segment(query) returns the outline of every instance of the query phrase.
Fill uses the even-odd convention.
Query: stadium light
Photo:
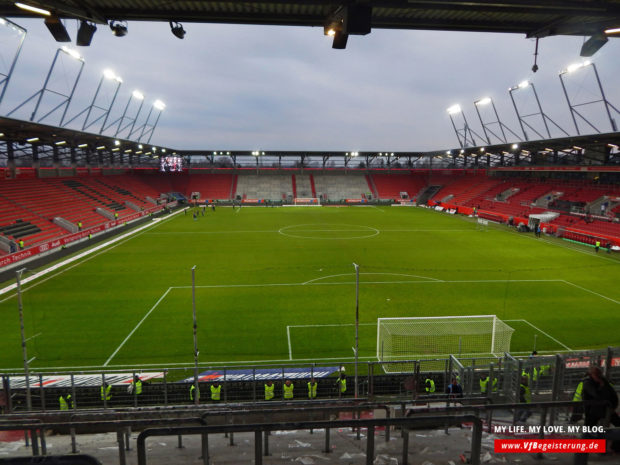
[[[580,69],[590,65],[592,63],[589,61],[585,61],[581,63],[574,63],[568,66],[567,67],[567,68],[563,70],[558,74],[563,74],[572,73]]]
[[[453,105],[446,110],[450,115],[454,114],[461,113],[461,108],[459,104],[454,104],[456,105]]]
[[[486,105],[490,103],[492,101],[490,97],[485,97],[473,103],[476,105]]]
[[[161,111],[163,111],[164,110],[166,106],[164,102],[158,99],[154,101],[153,106],[157,109]]]
[[[84,148],[88,147],[88,144],[86,143],[82,143],[84,144],[80,144],[79,143],[78,148]]]
[[[485,150],[485,148],[484,147],[480,147],[479,151],[482,152],[486,151]]]
[[[14,5],[19,8],[28,11],[46,16],[50,16],[51,12],[47,10],[22,3],[18,2],[15,2]]]
[[[613,34],[620,33],[620,27],[616,28],[613,28],[607,29],[603,32],[606,34]]]
[[[38,142],[40,140],[39,137],[34,137],[32,138],[26,139],[27,142],[31,143]]]
[[[119,146],[121,143],[119,140],[115,140],[114,143],[115,146]]]
[[[169,21],[171,22],[169,22],[172,34],[176,37],[180,39],[184,38],[186,34],[186,32],[183,28],[182,24],[177,22]]]
[[[56,142],[55,143],[56,146],[66,145],[68,143],[64,140]]]
[[[127,23],[124,21],[111,21],[109,25],[110,29],[112,30],[114,35],[117,37],[122,37],[126,35],[128,31]]]
[[[76,45],[81,46],[90,46],[93,36],[97,29],[96,25],[94,23],[90,23],[84,20],[82,20],[77,34]]]
[[[61,48],[62,51],[78,61],[84,61],[83,57],[76,50],[68,48],[69,47],[63,46]]]
[[[519,145],[515,143],[514,144],[513,143],[511,147],[514,151],[515,150],[519,148]]]
[[[144,98],[144,94],[137,90],[135,90],[132,92],[132,96],[137,99],[139,100],[143,100]]]

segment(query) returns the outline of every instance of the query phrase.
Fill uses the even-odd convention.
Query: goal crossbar
[[[377,325],[377,360],[382,361],[389,361],[430,357],[448,354],[501,354],[510,350],[510,340],[514,329],[509,326],[494,315],[474,315],[468,316],[409,317],[399,318],[379,318]]]

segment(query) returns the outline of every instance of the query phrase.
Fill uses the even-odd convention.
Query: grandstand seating
[[[99,206],[113,214],[117,213],[120,220],[127,215],[132,214],[135,210],[126,205],[127,201],[139,208],[147,208],[153,205],[146,201],[146,195],[157,196],[157,191],[129,175],[112,176],[41,178],[35,178],[16,181],[0,182],[0,197],[3,201],[3,206],[0,212],[0,226],[6,228],[18,220],[35,226],[29,229],[17,230],[17,234],[10,234],[11,230],[5,234],[11,240],[22,239],[27,246],[48,241],[69,232],[53,223],[55,217],[60,217],[75,224],[81,222],[84,228],[91,227],[109,220],[94,210]]]
[[[379,199],[387,199],[400,200],[400,192],[407,192],[410,199],[415,199],[419,192],[426,187],[427,183],[426,177],[422,175],[408,174],[369,174],[376,188]]]
[[[295,175],[296,188],[296,192],[295,197],[306,198],[314,197],[312,194],[312,188],[310,179],[310,175]]]
[[[0,232],[12,240],[23,239],[27,247],[68,233],[52,222],[55,217],[61,217],[75,224],[81,221],[84,228],[103,223],[108,219],[95,211],[100,207],[112,213],[118,213],[120,219],[136,210],[153,206],[146,198],[158,198],[160,193],[179,192],[188,197],[194,192],[200,192],[202,199],[231,199],[236,195],[251,199],[284,200],[287,196],[308,197],[325,196],[327,200],[362,199],[370,192],[382,199],[400,200],[400,192],[406,192],[413,198],[429,185],[442,187],[429,201],[430,205],[443,200],[447,206],[477,208],[506,221],[507,217],[526,219],[530,214],[553,210],[562,214],[551,223],[560,228],[575,228],[588,234],[616,237],[620,238],[620,225],[596,216],[602,203],[612,204],[607,213],[611,217],[620,214],[620,208],[615,199],[620,198],[620,187],[613,185],[594,184],[585,180],[533,179],[525,177],[490,177],[485,173],[467,174],[446,170],[430,174],[426,173],[318,174],[271,174],[187,173],[163,174],[157,172],[98,176],[28,178],[0,182]],[[595,217],[586,223],[583,218],[569,212],[576,206],[582,211],[589,209]],[[556,203],[549,202],[552,193]]]
[[[351,174],[349,175],[313,175],[317,196],[323,196],[328,199],[337,201],[347,199],[359,199],[363,198],[365,194],[371,192],[365,177],[363,175]]]
[[[248,199],[265,199],[279,201],[289,195],[293,195],[292,181],[291,176],[273,175],[244,175],[238,175],[237,182],[236,194]]]

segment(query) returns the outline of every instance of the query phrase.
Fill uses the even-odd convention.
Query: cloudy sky
[[[367,36],[350,36],[346,50],[331,50],[331,41],[319,28],[184,24],[187,34],[183,41],[171,35],[168,23],[131,23],[126,37],[116,38],[107,27],[99,25],[91,46],[78,48],[86,62],[66,121],[88,107],[104,69],[113,69],[123,80],[110,120],[119,119],[133,89],[139,89],[146,97],[136,128],[142,125],[152,102],[157,98],[167,103],[151,142],[179,149],[419,151],[454,148],[458,143],[445,109],[458,102],[475,132],[483,133],[472,102],[486,96],[493,97],[502,121],[519,135],[518,124],[507,89],[527,78],[536,84],[544,111],[569,134],[576,134],[558,76],[560,70],[578,60],[583,37],[552,37],[540,41],[539,72],[532,73],[534,42],[520,35],[374,30]],[[40,89],[58,46],[40,20],[14,20],[28,30],[27,38],[0,110],[4,116]],[[620,110],[620,39],[611,40],[594,57],[608,99]],[[566,78],[569,95],[577,103],[600,98],[591,66]],[[69,92],[77,72],[77,63],[65,57],[56,66],[49,85],[60,92]],[[0,31],[0,71],[5,72],[14,52],[15,38],[6,31]],[[600,104],[580,107],[584,114],[604,133],[611,129]],[[523,114],[535,113],[533,93],[522,91],[514,96]],[[111,82],[104,83],[96,103],[101,106],[109,104],[114,90]],[[58,103],[50,93],[43,99],[37,120]],[[28,120],[34,108],[33,100],[11,116]],[[59,124],[61,112],[57,110],[42,122],[49,124]],[[76,36],[77,22],[66,23],[72,39]],[[530,117],[531,126],[544,130],[539,118]],[[134,116],[138,106],[135,100],[127,113]],[[71,127],[81,127],[83,116],[75,120]],[[483,112],[484,121],[493,121],[492,114]],[[100,123],[89,130],[99,133]],[[582,125],[582,134],[593,130]],[[562,135],[557,129],[552,136]]]

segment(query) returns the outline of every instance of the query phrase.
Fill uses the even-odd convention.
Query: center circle
[[[297,238],[308,239],[341,240],[344,239],[358,239],[374,237],[379,234],[379,230],[368,226],[331,223],[314,223],[310,224],[301,224],[288,226],[281,228],[278,232],[285,236]]]

